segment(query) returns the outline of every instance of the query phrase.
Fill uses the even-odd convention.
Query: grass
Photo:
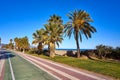
[[[46,59],[47,59],[57,62],[67,64],[67,65],[75,67],[84,69],[98,73],[109,76],[113,77],[117,79],[120,79],[120,62],[107,61],[103,60],[96,60],[84,59],[80,59],[71,57],[57,56],[55,58],[51,58],[47,56],[43,55],[32,54],[32,55]]]

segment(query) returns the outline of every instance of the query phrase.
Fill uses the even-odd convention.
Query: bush
[[[46,48],[44,51],[43,49],[43,55],[49,56],[49,52]]]
[[[120,47],[116,47],[118,48],[113,49],[111,54],[108,55],[108,57],[115,59],[116,59],[120,60]]]
[[[31,54],[36,54],[36,50],[38,50],[36,48],[32,48],[26,53]]]

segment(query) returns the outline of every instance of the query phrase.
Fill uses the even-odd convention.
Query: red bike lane
[[[5,64],[5,57],[6,59],[5,54],[3,51],[0,51],[0,80],[4,80],[4,76]]]
[[[36,63],[39,67],[44,69],[48,71],[46,72],[48,72],[56,76],[62,80],[113,80],[109,78],[104,76],[100,76],[92,74],[90,74],[83,72],[79,70],[77,70],[73,68],[69,68],[65,66],[58,64],[54,62],[52,62],[48,60],[43,59],[33,56],[27,54],[19,53],[20,56],[23,57],[28,60],[34,63],[35,65]]]

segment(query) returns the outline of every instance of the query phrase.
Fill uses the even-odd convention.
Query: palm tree
[[[16,38],[18,37],[14,38],[15,46],[14,46],[17,51],[18,49],[18,38]]]
[[[24,51],[29,50],[30,44],[29,45],[29,41],[26,35],[25,37],[21,38],[22,48],[23,52],[26,52]]]
[[[46,31],[42,28],[43,29],[38,30],[37,29],[35,33],[33,33],[33,37],[34,39],[32,43],[33,44],[38,44],[38,51],[39,49],[41,53],[43,48],[43,47],[47,38],[45,32]]]
[[[12,41],[14,40],[10,39],[10,43],[12,43]]]
[[[14,47],[13,43],[11,42],[14,40],[10,39],[10,43],[8,45],[9,49],[13,49]]]
[[[30,46],[29,41],[26,35],[25,37],[21,38],[16,38],[18,37],[14,38],[15,46],[15,48],[20,51],[23,51],[24,53],[24,51],[29,49]]]
[[[64,29],[62,22],[63,24],[63,22],[60,16],[58,16],[54,14],[55,15],[50,16],[50,19],[48,20],[48,24],[45,25],[45,29],[48,37],[47,42],[50,54],[50,57],[54,57],[55,55],[55,45],[56,43],[59,47],[59,43],[61,43],[63,39],[62,37],[63,33],[63,27]]]
[[[49,47],[50,57],[54,57],[55,55],[55,45],[56,43],[59,48],[59,43],[61,43],[63,39],[62,37],[63,33],[62,35],[63,31],[63,27],[59,27],[55,24],[46,24],[45,27],[47,35],[48,35],[46,43],[47,42],[49,43],[47,43]]]
[[[82,41],[82,34],[84,34],[87,39],[90,38],[91,38],[91,33],[97,32],[96,31],[96,29],[92,26],[91,26],[89,22],[90,22],[94,21],[91,19],[89,14],[83,10],[74,10],[76,11],[67,14],[67,15],[70,20],[65,26],[65,30],[64,31],[66,34],[67,37],[68,35],[70,39],[72,32],[74,34],[75,42],[76,40],[77,50],[77,58],[81,57],[80,56],[80,52],[79,41],[78,39],[80,38],[81,43]]]
[[[61,17],[54,14],[55,15],[50,16],[50,19],[48,20],[49,24],[55,24],[59,26],[62,25],[63,21],[62,19],[61,21]]]
[[[50,57],[54,57],[55,55],[55,45],[56,43],[59,47],[59,42],[60,44],[63,39],[62,37],[63,33],[63,28],[64,28],[62,24],[63,21],[62,21],[60,16],[54,15],[53,16],[52,15],[48,21],[48,22],[49,23],[44,25],[45,29],[43,29],[37,30],[34,34],[33,32],[33,37],[34,39],[33,44],[39,43],[38,44],[39,49],[44,47],[41,46],[48,45],[48,49],[50,53]]]

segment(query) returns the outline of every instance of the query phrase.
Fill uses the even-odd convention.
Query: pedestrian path
[[[57,79],[44,71],[35,66],[21,57],[14,53],[7,53],[8,58],[6,60],[5,66],[6,70],[5,68],[5,73],[4,80],[57,80]]]
[[[0,80],[2,80],[4,76],[4,66],[5,60],[5,56],[1,50],[0,52]]]
[[[104,76],[100,76],[96,75],[83,72],[84,71],[77,70],[73,68],[67,67],[51,61],[40,58],[26,54],[20,53],[18,53],[19,55],[25,59],[33,64],[38,66],[40,68],[44,70],[50,74],[54,75],[55,76],[59,78],[57,79],[66,80],[113,80],[111,79],[110,79]]]

